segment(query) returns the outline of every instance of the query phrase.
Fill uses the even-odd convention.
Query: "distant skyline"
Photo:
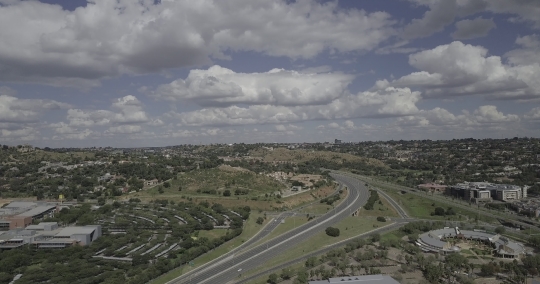
[[[134,147],[222,143],[303,142],[430,139],[540,137],[540,0],[443,0],[343,1],[217,0],[213,1],[131,0],[56,0],[28,1],[0,0],[0,144],[30,144],[40,147]]]

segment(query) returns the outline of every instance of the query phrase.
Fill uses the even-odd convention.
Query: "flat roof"
[[[15,201],[16,202],[12,202],[5,206],[4,208],[28,208],[34,206],[38,205],[37,204],[33,202]]]
[[[39,206],[34,208],[30,210],[17,215],[18,216],[29,217],[33,217],[48,211],[56,208],[56,206],[52,206],[48,205],[50,206]]]
[[[90,234],[96,230],[96,227],[84,227],[80,226],[78,227],[68,227],[64,228],[57,234],[55,235],[58,237],[69,237],[73,235],[80,234]]]

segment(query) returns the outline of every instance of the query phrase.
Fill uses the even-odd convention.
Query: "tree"
[[[164,182],[163,186],[166,188],[169,188],[170,187],[170,183],[168,182]]]
[[[337,228],[331,227],[327,227],[325,231],[328,236],[336,237],[340,235],[340,230]]]
[[[433,215],[441,216],[445,216],[445,212],[447,211],[443,210],[445,209],[441,207],[437,207],[437,209],[436,207],[433,213]]]
[[[501,234],[505,233],[505,229],[504,226],[500,226],[496,228],[495,231],[497,234]]]
[[[371,239],[373,242],[377,242],[380,241],[381,237],[380,234],[376,233],[375,233],[371,235]]]
[[[264,218],[260,217],[258,217],[256,221],[256,223],[260,225],[264,222]]]
[[[378,218],[377,216],[377,221],[382,222],[386,222],[386,218],[381,216],[379,216]]]
[[[227,189],[223,191],[223,196],[231,196],[231,191]]]
[[[277,274],[273,273],[271,274],[270,274],[268,279],[267,282],[268,283],[273,284],[277,284],[278,282],[278,278]]]

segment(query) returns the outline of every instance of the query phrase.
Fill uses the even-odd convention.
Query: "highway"
[[[189,278],[199,274],[200,273],[205,271],[216,264],[223,261],[253,244],[254,244],[268,235],[284,220],[289,217],[295,214],[291,212],[284,212],[279,215],[275,218],[270,221],[266,226],[254,236],[234,249],[227,253],[207,263],[202,266],[188,272],[184,274],[173,280],[167,282],[167,284],[178,283],[183,283],[180,281],[189,280]]]
[[[490,210],[490,209],[475,210],[475,208],[471,206],[464,205],[457,202],[452,202],[451,200],[444,198],[432,196],[414,191],[412,189],[397,185],[391,184],[385,184],[383,185],[397,190],[402,190],[415,195],[428,199],[435,201],[440,202],[453,206],[467,210],[475,212],[481,215],[497,219],[503,219],[525,227],[530,228],[538,229],[537,225],[534,225],[527,222],[533,222],[525,218],[509,214],[499,215],[494,212],[501,213],[499,212]],[[353,174],[344,172],[337,172],[335,173],[343,174],[350,177],[354,177],[363,181],[378,184],[382,184],[382,181],[377,180],[372,178]]]
[[[263,265],[268,260],[278,255],[300,243],[331,225],[336,223],[348,216],[355,210],[364,205],[369,197],[369,193],[366,187],[357,179],[345,176],[333,174],[334,179],[347,187],[349,192],[345,200],[344,200],[332,210],[325,214],[305,224],[285,233],[262,244],[253,247],[229,257],[195,274],[184,275],[168,283],[226,283],[237,278],[243,273]]]

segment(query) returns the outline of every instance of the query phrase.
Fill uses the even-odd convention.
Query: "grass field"
[[[472,221],[477,217],[479,221],[491,222],[495,222],[496,220],[492,218],[480,215],[477,215],[474,211],[474,207],[471,207],[471,210],[466,210],[443,203],[431,200],[409,193],[402,194],[396,190],[388,188],[384,186],[378,186],[381,188],[405,209],[411,217],[414,217],[424,219],[449,220],[460,221]],[[450,216],[432,216],[431,214],[437,206],[446,209],[451,206],[456,213],[456,215]]]
[[[380,198],[380,204],[378,201],[374,203],[373,210],[360,209],[360,214],[364,216],[368,216],[377,217],[381,216],[384,217],[399,217],[398,213],[395,210],[389,203],[389,202],[379,194]]]
[[[320,232],[309,238],[299,245],[290,248],[284,253],[274,258],[270,259],[266,262],[264,267],[251,271],[245,276],[253,275],[274,266],[279,265],[279,264],[324,247],[359,235],[366,232],[382,226],[388,225],[390,223],[383,223],[379,222],[373,217],[368,217],[360,215],[355,217],[348,217],[333,226],[340,229],[340,235],[337,237],[329,237],[324,231]]]
[[[206,263],[232,250],[251,238],[263,228],[267,223],[269,219],[268,219],[261,225],[256,223],[257,218],[262,216],[264,214],[252,212],[244,225],[244,229],[241,235],[223,244],[217,248],[195,259],[193,267],[187,266],[182,266],[171,271],[152,281],[151,284],[162,284],[167,282]],[[198,237],[201,237],[202,230]],[[226,231],[225,229],[220,231]]]
[[[166,192],[178,192],[179,187],[182,187],[182,194],[195,195],[200,195],[207,191],[215,190],[220,193],[227,189],[231,191],[231,196],[234,196],[236,190],[248,190],[247,197],[258,196],[271,193],[283,189],[283,185],[272,178],[262,175],[258,175],[251,172],[233,171],[229,171],[217,169],[207,169],[194,171],[178,175],[177,179],[171,181],[171,187],[163,190]]]
[[[198,231],[198,238],[205,237],[211,240],[211,239],[218,238],[227,234],[227,230],[223,229],[214,229],[212,230],[202,230]]]

